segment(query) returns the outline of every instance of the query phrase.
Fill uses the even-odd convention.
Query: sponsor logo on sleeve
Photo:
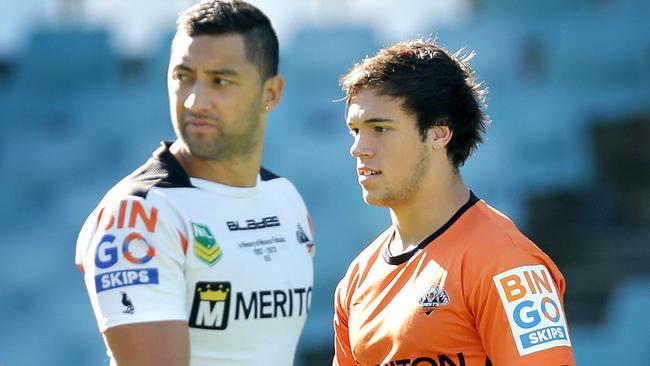
[[[195,223],[191,223],[193,238],[193,250],[196,256],[204,262],[211,266],[218,262],[221,258],[223,253],[221,248],[212,234],[208,226]]]
[[[128,269],[103,273],[99,274],[95,276],[96,293],[116,288],[138,285],[157,284],[159,283],[158,274],[158,268],[144,268],[142,269]]]
[[[156,255],[155,247],[150,244],[139,232],[130,232],[121,243],[121,246],[117,241],[116,235],[108,234],[103,235],[96,248],[95,259],[95,264],[97,268],[104,269],[110,268],[118,262],[120,255],[129,262],[135,264],[144,264],[150,261]]]
[[[557,290],[548,270],[544,265],[531,265],[518,267],[499,274],[492,278],[496,286],[508,318],[512,333],[520,355],[525,355],[558,346],[571,346],[567,328],[566,321]]]
[[[151,233],[155,232],[157,224],[157,219],[158,211],[156,207],[145,207],[140,201],[134,200],[122,200],[119,204],[117,215],[104,212],[109,210],[105,207],[100,210],[97,221],[97,228],[104,231],[107,231],[115,229],[132,228],[140,227]]]

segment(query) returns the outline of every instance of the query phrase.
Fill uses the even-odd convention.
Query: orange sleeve
[[[356,282],[354,274],[356,271],[353,263],[343,279],[339,283],[335,291],[333,324],[334,328],[334,358],[332,364],[334,366],[359,366],[353,356],[351,348],[348,324],[349,317],[350,299],[351,288]]]
[[[575,365],[563,303],[565,285],[563,276],[549,258],[542,253],[532,253],[514,248],[484,267],[468,300],[474,314],[477,328],[488,356],[494,365],[507,366],[513,365],[546,366]]]

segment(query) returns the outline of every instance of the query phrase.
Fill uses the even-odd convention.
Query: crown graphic
[[[230,289],[228,288],[224,290],[224,286],[220,284],[218,290],[212,290],[210,284],[208,284],[205,290],[197,289],[197,292],[199,292],[200,299],[203,301],[224,301],[227,299],[228,295]]]

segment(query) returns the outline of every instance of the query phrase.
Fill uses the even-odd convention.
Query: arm
[[[485,268],[479,285],[472,294],[472,301],[477,327],[487,354],[495,365],[517,365],[546,366],[575,365],[563,307],[564,280],[560,272],[547,257],[518,250],[513,250],[503,255]]]
[[[107,329],[103,334],[105,342],[112,354],[118,366],[189,366],[189,335],[187,323],[183,321],[160,321],[153,322],[126,324]]]
[[[334,318],[334,341],[335,353],[332,365],[335,366],[356,365],[353,359],[349,339],[347,321],[342,319],[336,311]]]
[[[185,256],[181,226],[162,202],[153,203],[134,197],[119,198],[109,203],[92,215],[79,237],[77,256],[78,262],[83,270],[86,286],[99,328],[117,365],[188,365],[189,343],[186,308],[186,286],[183,271]]]
[[[346,301],[342,299],[342,295],[341,292],[347,291],[345,284],[347,282],[345,277],[339,284],[336,289],[335,296],[333,325],[334,327],[334,350],[335,352],[332,364],[334,366],[354,366],[358,365],[353,357],[349,338],[348,317],[348,308],[346,305]]]

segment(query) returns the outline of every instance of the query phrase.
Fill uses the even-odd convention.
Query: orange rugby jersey
[[[334,322],[335,336],[335,366],[361,365],[420,366],[508,366],[512,365],[543,366],[575,365],[563,306],[564,278],[550,258],[520,232],[510,220],[471,193],[471,198],[448,222],[413,250],[396,256],[390,254],[388,246],[396,230],[392,225],[355,259],[336,289]]]

